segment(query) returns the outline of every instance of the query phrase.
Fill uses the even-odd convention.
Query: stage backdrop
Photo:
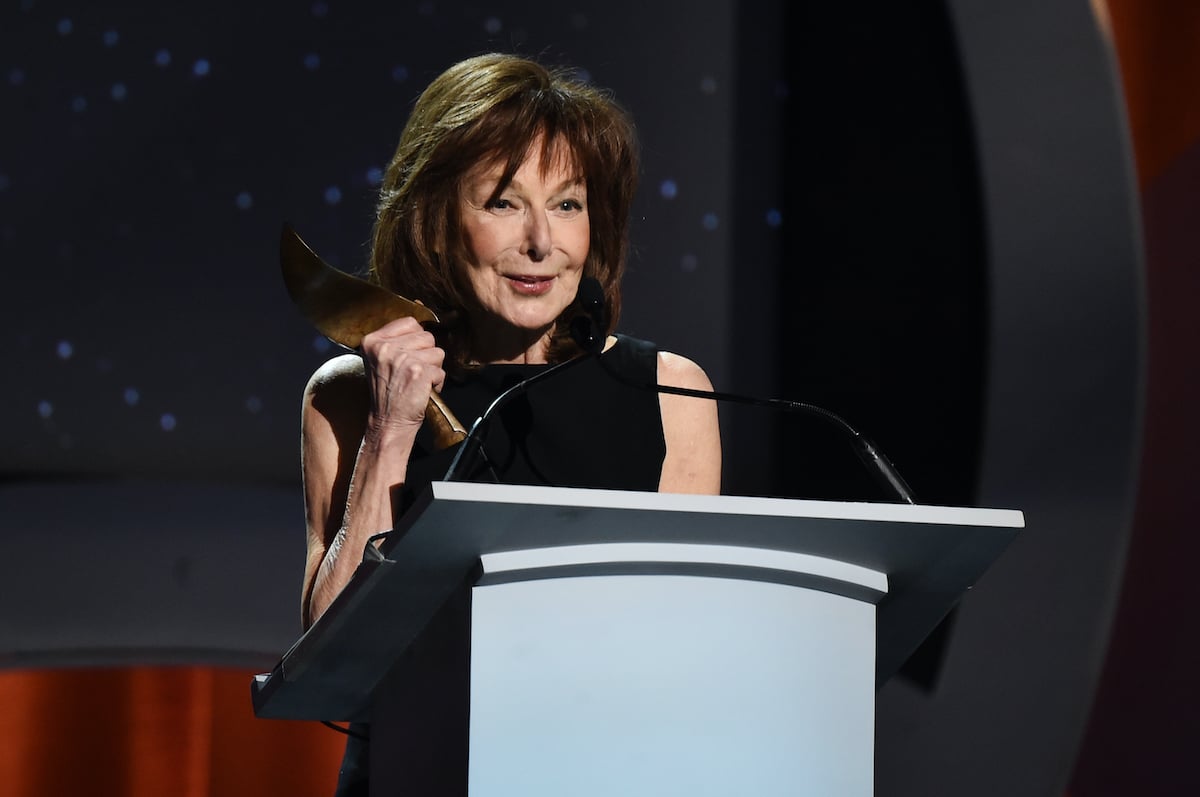
[[[328,730],[251,722],[235,694],[252,669],[269,666],[296,634],[302,547],[296,440],[299,390],[314,366],[333,353],[290,308],[277,275],[277,229],[287,219],[329,260],[351,271],[363,265],[374,189],[412,100],[431,77],[459,58],[491,49],[516,50],[568,65],[617,94],[639,121],[645,162],[622,328],[696,357],[719,387],[829,402],[880,441],[925,501],[1026,509],[1030,530],[968,598],[924,683],[896,680],[880,693],[878,794],[1061,794],[1079,741],[1105,644],[1130,516],[1141,407],[1141,275],[1128,143],[1110,43],[1087,0],[952,0],[908,10],[889,3],[761,3],[454,4],[419,0],[371,10],[335,3],[88,4],[17,0],[0,12],[0,260],[0,329],[8,356],[0,429],[0,524],[4,537],[0,654],[6,739],[21,736],[0,777],[33,794],[259,794],[293,775],[325,795],[338,741]],[[728,490],[814,497],[879,498],[811,427],[771,426],[765,434],[733,412],[725,414]],[[115,669],[30,674],[26,668],[119,666]],[[230,775],[240,757],[263,765],[262,774]]]

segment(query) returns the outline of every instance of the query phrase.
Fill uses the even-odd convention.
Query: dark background
[[[709,361],[720,378],[727,320],[719,309],[730,201],[731,6],[683,18],[645,3],[594,14],[563,6],[533,12],[521,4],[398,3],[382,6],[274,2],[100,7],[86,4],[36,3],[5,11],[3,50],[10,62],[3,91],[3,256],[7,285],[0,308],[11,369],[27,376],[10,382],[1,429],[0,470],[11,476],[142,476],[290,482],[297,479],[296,438],[299,390],[329,349],[291,308],[278,275],[277,234],[286,219],[331,263],[354,272],[364,267],[376,188],[412,102],[427,82],[456,59],[491,49],[512,50],[578,68],[599,85],[614,88],[638,119],[647,161],[636,216],[626,329]],[[687,59],[665,50],[660,36],[668,29],[698,45]],[[758,235],[770,235],[771,197],[761,197]],[[677,312],[685,296],[693,316]]]
[[[376,7],[337,3],[90,4],[19,0],[0,9],[0,330],[6,354],[0,433],[0,525],[10,545],[0,580],[27,610],[0,614],[0,662],[20,667],[163,661],[268,666],[294,635],[302,540],[296,447],[300,388],[330,349],[290,307],[277,273],[277,235],[286,219],[330,262],[351,271],[364,265],[375,187],[413,100],[430,79],[459,58],[498,48],[572,66],[615,93],[638,120],[644,159],[622,329],[698,359],[720,389],[814,401],[852,420],[892,457],[922,502],[1024,509],[1029,529],[964,602],[929,682],[896,679],[879,692],[878,794],[1062,794],[1080,742],[1107,641],[1133,512],[1146,370],[1146,301],[1138,211],[1124,106],[1106,27],[1084,0],[990,2],[574,4],[404,2]],[[723,409],[726,492],[851,500],[882,498],[837,435],[810,420]],[[1187,359],[1159,337],[1158,369]]]

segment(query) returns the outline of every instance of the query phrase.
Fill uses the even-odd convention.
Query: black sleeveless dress
[[[657,350],[654,344],[619,335],[615,344],[598,359],[587,360],[530,387],[526,393],[512,400],[491,422],[483,449],[499,483],[656,491],[666,450],[657,394],[643,387],[657,384]],[[459,420],[469,426],[501,392],[550,366],[540,365],[489,365],[468,373],[465,377],[448,379],[440,395]],[[411,497],[430,481],[442,479],[457,449],[432,451],[428,429],[422,429],[410,462],[406,491]],[[469,480],[493,481],[493,474],[480,462],[468,476]]]
[[[666,450],[657,392],[643,387],[657,385],[657,349],[652,343],[618,335],[616,343],[600,357],[585,361],[539,383],[506,406],[491,422],[484,447],[489,467],[480,461],[469,475],[471,480],[533,485],[652,491],[657,489]],[[488,365],[447,381],[440,395],[461,422],[469,426],[502,391],[550,366],[540,365]],[[410,461],[407,479],[400,498],[405,508],[430,482],[442,479],[458,448],[435,451],[428,430],[421,431]],[[356,797],[367,794],[368,742],[361,738],[349,739],[335,797]],[[369,734],[367,726],[354,726],[356,734]]]

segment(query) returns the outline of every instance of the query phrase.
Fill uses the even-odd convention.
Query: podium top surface
[[[735,496],[718,496],[508,485],[434,482],[379,549],[386,557],[400,563],[419,559],[422,569],[473,565],[481,555],[512,551],[621,543],[647,543],[758,548],[822,558],[886,574],[892,593],[912,586],[914,576],[934,558],[943,561],[964,545],[967,559],[999,552],[1025,523],[1021,511],[857,502],[835,502]],[[966,589],[983,570],[955,574],[959,591]]]
[[[593,489],[469,483],[463,482],[433,482],[424,501],[418,501],[418,506],[423,506],[435,500],[504,505],[577,507],[601,510],[625,511],[678,512],[727,516],[798,518],[1011,528],[1024,528],[1024,514],[1017,510],[919,505],[892,503],[842,502],[745,496],[699,495]]]
[[[256,684],[255,704],[260,716],[305,716],[327,719],[362,719],[373,687],[451,593],[479,574],[480,558],[497,553],[636,543],[726,546],[806,555],[887,574],[886,594],[877,594],[877,674],[880,682],[891,675],[1025,525],[1022,512],[1010,510],[799,500],[733,496],[708,496],[489,484],[434,482],[400,520],[394,533],[380,545],[381,561],[367,557],[327,612],[284,656],[272,675]],[[386,617],[386,633],[381,633],[381,617]]]

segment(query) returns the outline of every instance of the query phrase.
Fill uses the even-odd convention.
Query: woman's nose
[[[526,229],[526,251],[531,260],[538,261],[543,259],[550,253],[552,244],[551,239],[549,219],[545,210],[539,209],[531,209],[527,216]]]

